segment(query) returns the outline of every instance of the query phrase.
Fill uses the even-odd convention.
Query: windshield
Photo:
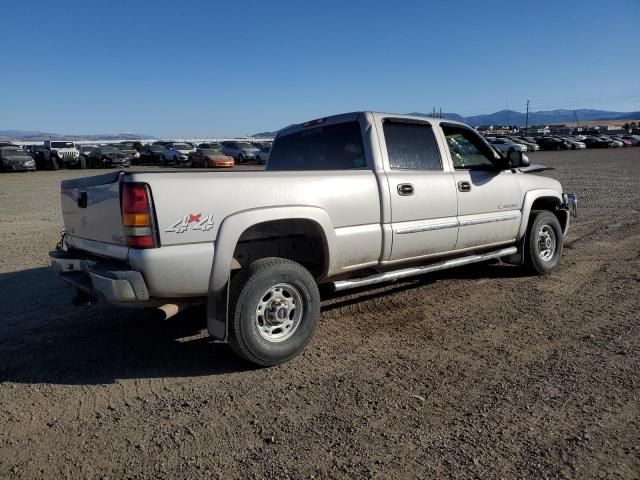
[[[23,151],[19,149],[3,149],[2,152],[2,156],[9,157],[28,157],[29,155]]]
[[[74,148],[74,143],[72,142],[64,142],[54,141],[56,142],[51,142],[51,148]]]
[[[238,148],[241,149],[256,149],[256,147],[249,143],[238,143]]]
[[[353,121],[331,125],[311,128],[277,138],[271,150],[268,165],[268,170],[337,170],[366,168],[366,160],[360,127],[358,121]]]
[[[124,145],[116,145],[115,148],[122,150],[134,150],[135,148],[131,145],[126,145],[122,144]]]
[[[202,147],[201,152],[206,155],[209,154],[221,153],[219,149],[211,148],[203,148]]]
[[[172,145],[174,146],[173,147],[178,150],[189,150],[193,149],[193,146],[189,144],[185,143],[176,143]]]

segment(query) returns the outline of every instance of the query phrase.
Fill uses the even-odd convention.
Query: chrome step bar
[[[442,261],[428,265],[408,268],[375,274],[367,277],[337,281],[332,284],[334,291],[339,291],[382,283],[395,281],[423,274],[452,268],[485,261],[512,255],[517,253],[517,247],[513,246],[495,251],[452,259]]]

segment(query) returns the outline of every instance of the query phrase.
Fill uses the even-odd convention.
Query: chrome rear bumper
[[[79,257],[64,251],[55,251],[50,253],[52,267],[62,280],[79,290],[93,297],[102,298],[109,302],[117,303],[149,301],[149,293],[142,274],[136,271],[128,270],[120,265],[103,263],[90,259]]]

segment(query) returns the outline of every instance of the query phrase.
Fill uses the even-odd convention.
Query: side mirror
[[[530,165],[530,161],[527,155],[520,151],[511,150],[513,151],[509,151],[507,157],[511,164],[515,168],[522,167],[526,167]]]

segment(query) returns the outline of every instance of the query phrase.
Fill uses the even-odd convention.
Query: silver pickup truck
[[[63,240],[51,255],[53,268],[78,291],[80,301],[99,298],[121,305],[160,307],[169,315],[194,304],[206,304],[208,333],[218,341],[227,342],[245,359],[264,366],[280,364],[301,352],[312,337],[320,317],[319,284],[327,284],[337,291],[377,284],[462,265],[498,259],[511,264],[518,264],[536,274],[547,274],[558,265],[570,215],[576,212],[576,195],[564,193],[558,181],[537,175],[523,152],[511,152],[507,158],[495,150],[471,127],[447,120],[385,113],[357,112],[323,118],[285,128],[277,134],[265,171],[115,172],[62,182],[61,195],[64,224]]]

